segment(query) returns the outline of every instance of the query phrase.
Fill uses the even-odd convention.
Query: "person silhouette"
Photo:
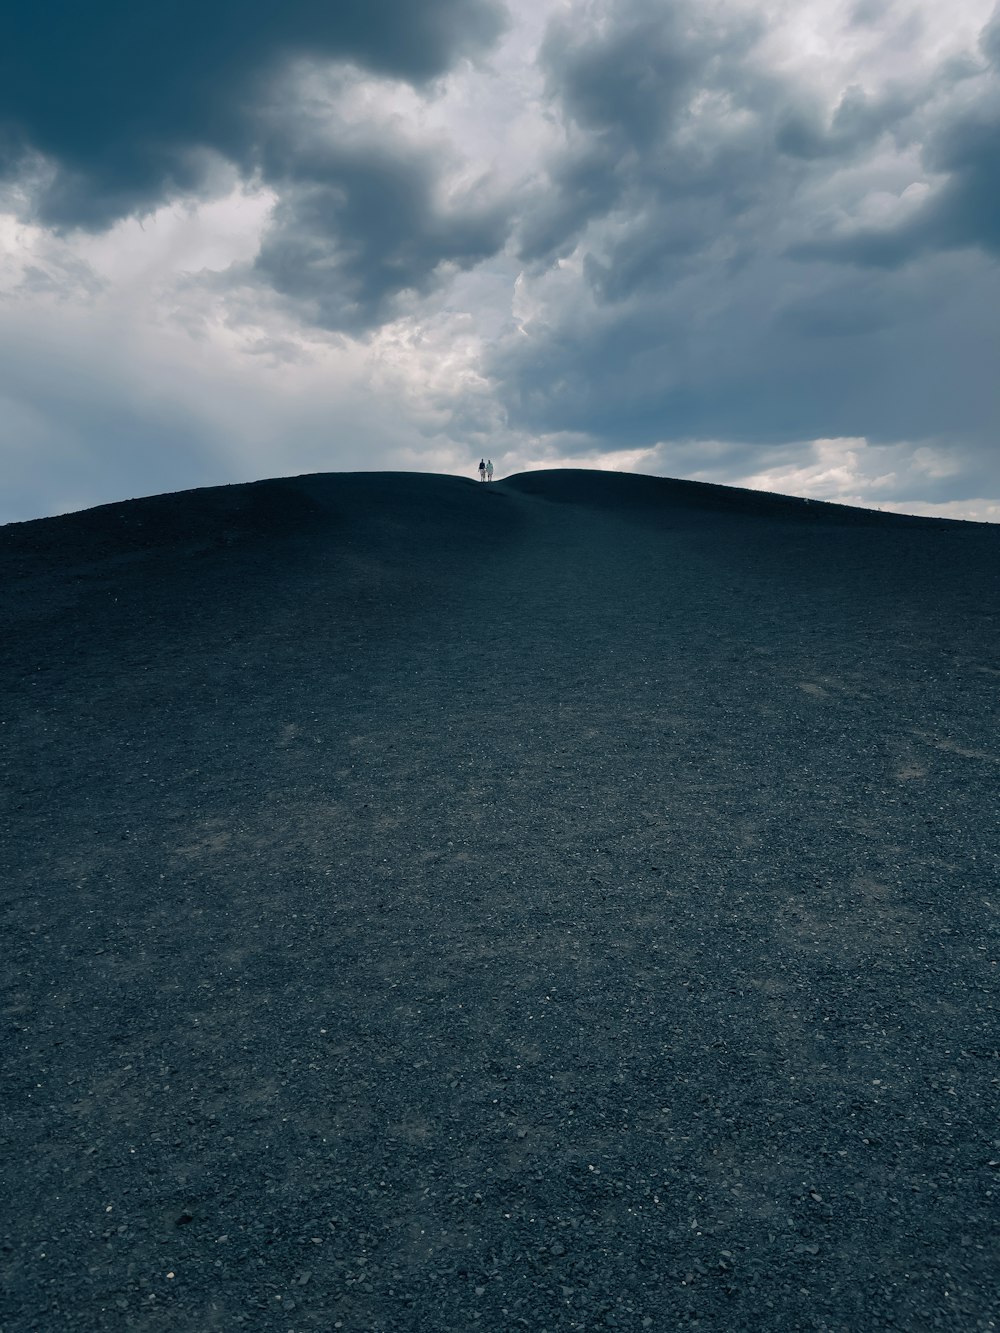
[[[486,471],[487,480],[491,482],[493,478],[494,470],[494,466],[491,460],[487,460]]]
[[[481,482],[486,480],[486,466],[485,462],[482,458],[479,465],[479,470],[480,478]]]

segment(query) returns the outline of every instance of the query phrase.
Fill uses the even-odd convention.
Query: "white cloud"
[[[134,286],[145,290],[179,275],[223,271],[235,264],[249,263],[258,252],[261,236],[275,203],[274,191],[237,183],[221,197],[169,204],[143,218],[131,217],[120,221],[105,233],[77,235],[67,246],[101,278],[122,290]]]
[[[957,0],[945,7],[933,0],[891,0],[866,6],[852,0],[736,0],[742,9],[767,17],[768,30],[758,49],[766,67],[802,80],[832,101],[850,83],[872,91],[891,82],[925,77],[949,58],[975,50],[978,35],[990,17],[995,0]],[[870,21],[858,21],[867,9]]]
[[[949,452],[926,446],[914,447],[904,443],[888,446],[871,445],[863,437],[805,442],[782,451],[784,457],[773,460],[770,465],[731,482],[752,489],[898,512],[995,522],[1000,512],[1000,503],[973,496],[963,500],[935,501],[923,497],[928,481],[936,482],[960,476],[961,466]]]

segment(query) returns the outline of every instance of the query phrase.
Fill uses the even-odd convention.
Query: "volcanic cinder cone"
[[[2,920],[4,1047],[0,1328],[21,1330],[384,1330],[397,1333],[516,1329],[988,1330],[997,1314],[998,1106],[1000,528],[896,516],[646,476],[555,471],[493,483],[405,473],[322,475],[158,497],[2,529]]]

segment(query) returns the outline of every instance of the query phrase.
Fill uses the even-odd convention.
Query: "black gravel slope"
[[[995,1330],[998,1322],[998,1107],[1000,528],[876,514],[655,478],[553,471],[492,484],[405,474],[343,474],[194,492],[0,529],[0,739],[4,1054],[0,1330],[25,1330],[585,1330]]]

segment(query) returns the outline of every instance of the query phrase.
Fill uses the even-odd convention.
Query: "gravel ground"
[[[976,1331],[1000,1325],[999,808],[1000,528],[882,515],[720,488],[609,474],[550,471],[492,484],[407,474],[341,474],[185,493],[0,529],[0,888],[4,1037],[0,1329],[452,1333],[462,1330]]]

